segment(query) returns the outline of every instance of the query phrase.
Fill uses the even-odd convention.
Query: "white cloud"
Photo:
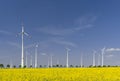
[[[120,51],[120,48],[109,48],[105,50],[108,52],[119,51]]]
[[[76,24],[80,25],[84,25],[92,23],[94,23],[97,17],[97,16],[90,15],[87,15],[80,17],[75,21],[76,23]]]
[[[39,31],[43,33],[46,33],[52,35],[65,35],[73,32],[73,30],[71,29],[62,29],[58,28],[58,29],[54,27],[42,27],[44,28],[39,28],[38,32]]]
[[[7,35],[11,35],[12,33],[7,31],[1,30],[0,29],[0,34]]]
[[[113,57],[115,55],[108,55],[105,57]]]
[[[52,38],[48,40],[40,41],[36,43],[39,45],[40,49],[50,49],[48,48],[52,47],[53,44],[58,45],[66,46],[67,48],[67,46],[70,47],[77,47],[77,44],[73,43],[74,42],[67,41],[62,38],[57,38],[59,37],[56,38]],[[34,48],[36,44],[31,44],[27,46],[25,46],[25,49]]]
[[[42,33],[44,33],[52,35],[60,35],[58,36],[68,35],[73,33],[78,32],[82,30],[92,28],[93,26],[94,21],[95,23],[96,17],[97,16],[84,16],[80,18],[79,18],[75,21],[73,26],[69,27],[63,27],[49,26],[42,27],[36,30]]]
[[[77,47],[77,45],[75,43],[67,41],[61,40],[54,40],[52,41],[58,44],[65,45],[66,46]]]

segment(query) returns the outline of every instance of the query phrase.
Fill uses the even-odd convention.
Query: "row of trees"
[[[6,67],[4,65],[4,64],[0,64],[0,68],[9,68],[11,67],[8,63],[6,66]],[[67,67],[64,65],[65,66],[61,65],[53,65],[52,67],[55,68],[59,68],[57,67],[62,68]],[[104,65],[103,67],[120,67],[118,65],[114,66],[108,65]],[[44,68],[49,67],[46,65],[41,65],[37,68]],[[72,68],[74,67],[78,68],[82,66],[75,65],[77,66],[72,65],[68,66]],[[93,68],[94,67],[94,68],[97,67],[101,67],[103,66],[98,65],[100,66],[94,66],[90,65],[90,66],[87,67]],[[18,66],[18,67],[15,65],[13,65],[12,68],[21,68],[21,65]],[[32,68],[34,66],[30,65],[29,67],[24,66],[24,68]],[[82,67],[84,67],[83,65]],[[52,66],[49,66],[50,67]]]
[[[8,65],[10,64],[6,65],[6,67],[2,64],[0,64],[0,68],[10,68],[12,66]],[[44,68],[49,67],[46,65],[41,65],[37,68]],[[64,65],[65,66],[61,65],[53,65],[52,67],[67,67]],[[18,66],[18,67],[15,65],[13,65],[12,68],[21,68],[21,65]],[[31,65],[28,67],[25,65],[24,68],[31,68],[34,66]],[[68,67],[81,67],[81,66],[76,66],[78,65],[75,66],[71,65]],[[82,68],[83,67],[85,66],[82,66]],[[52,66],[49,66],[50,67]]]

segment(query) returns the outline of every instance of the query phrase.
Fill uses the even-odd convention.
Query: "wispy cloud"
[[[0,29],[0,34],[7,35],[11,35],[12,33],[7,31],[1,30]]]
[[[78,46],[74,43],[69,41],[59,40],[55,40],[52,42],[58,43],[56,44],[61,44],[61,45],[73,47],[77,47]]]
[[[110,57],[108,58],[115,56],[113,55],[108,55],[105,57]]]
[[[106,49],[107,53],[108,52],[120,51],[120,48],[110,48]]]
[[[66,47],[64,46],[69,47],[77,47],[77,44],[74,43],[70,41],[67,41],[62,38],[51,38],[51,39],[37,42],[37,43],[32,44],[25,46],[25,50],[26,49],[34,48],[36,44],[38,44],[41,50],[42,49],[48,49],[52,47],[52,45],[62,46]]]
[[[73,25],[70,27],[61,27],[49,26],[45,26],[38,29],[36,30],[42,33],[44,33],[52,35],[61,35],[59,36],[67,35],[80,31],[86,29],[94,27],[93,26],[94,21],[95,23],[96,17],[97,16],[85,16],[81,17],[76,20],[75,19],[74,25]]]
[[[74,29],[73,28],[67,29],[69,28],[65,29],[67,28],[62,29],[64,28],[57,28],[52,26],[49,26],[45,27],[39,28],[38,32],[39,30],[39,32],[48,34],[53,35],[58,35],[62,36],[63,35],[67,35],[74,32]]]

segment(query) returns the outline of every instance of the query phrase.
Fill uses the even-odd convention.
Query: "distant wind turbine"
[[[37,68],[37,51],[38,45],[37,43],[35,50],[35,68]]]
[[[105,49],[105,47],[102,49],[101,50],[102,54],[101,52],[102,56],[102,66],[101,64],[102,68],[104,64],[104,56],[106,47]]]
[[[83,55],[81,53],[81,69],[83,65]]]
[[[10,59],[10,68],[14,67],[13,66],[12,59]]]
[[[67,54],[66,65],[67,69],[69,66],[69,55],[68,57],[70,49],[68,48],[66,48],[67,52]]]
[[[93,50],[93,66],[95,66],[95,56],[96,52],[97,51]]]
[[[32,61],[32,56],[31,54],[30,66],[33,67],[32,64],[33,66]]]
[[[100,64],[100,53],[98,56],[98,67]]]
[[[52,65],[53,55],[50,55],[51,59],[51,69],[53,65],[53,63]]]
[[[27,64],[28,57],[27,59],[28,53],[26,50],[26,67],[28,67],[28,62]]]
[[[24,35],[29,36],[24,30],[24,27],[22,23],[22,32],[18,34],[20,35],[21,33],[22,43],[22,48],[21,61],[21,68],[25,67],[24,66]]]

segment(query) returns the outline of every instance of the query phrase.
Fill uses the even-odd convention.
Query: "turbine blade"
[[[29,33],[24,32],[24,35],[28,36],[30,38],[32,37],[28,34]]]
[[[29,36],[29,34],[25,32],[23,33],[27,36]]]

